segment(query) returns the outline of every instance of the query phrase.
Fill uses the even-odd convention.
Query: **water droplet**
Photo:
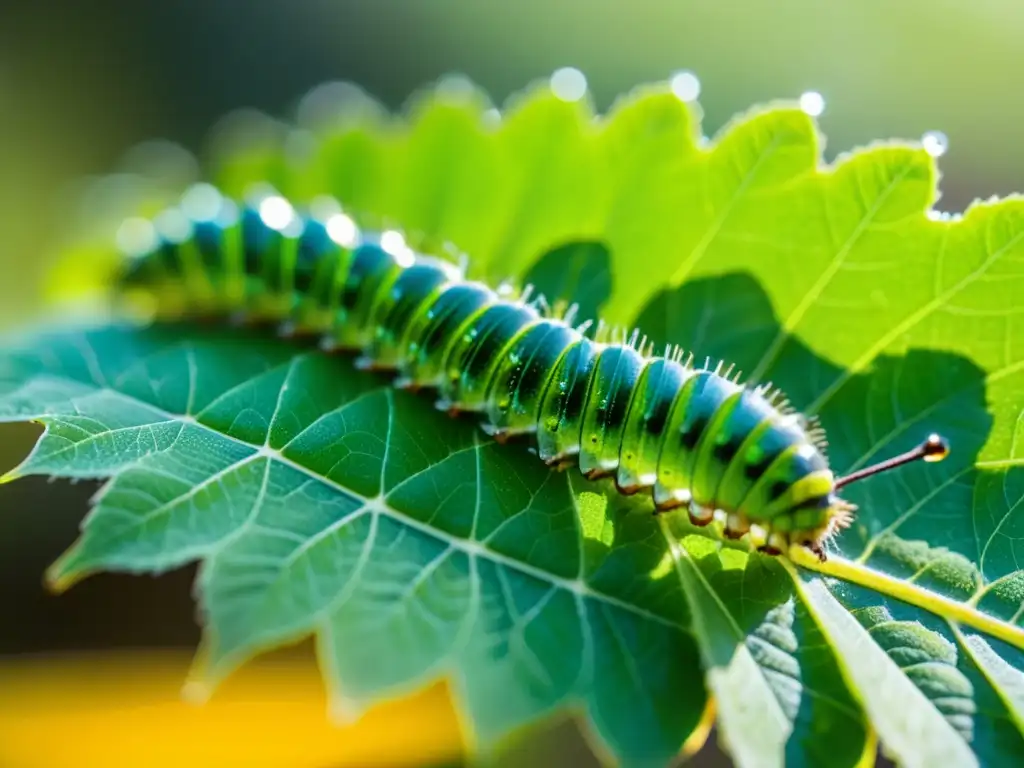
[[[436,88],[436,93],[441,96],[452,101],[468,101],[472,96],[475,90],[473,83],[467,76],[457,73],[454,73],[443,76],[438,82]]]
[[[579,70],[572,67],[565,67],[555,71],[552,75],[550,81],[550,87],[558,98],[568,102],[579,101],[587,92],[587,81],[585,75]]]
[[[395,255],[400,252],[405,248],[405,241],[403,235],[399,232],[395,230],[385,230],[380,237],[380,243],[382,248],[391,255]]]
[[[941,131],[933,130],[925,133],[922,137],[922,145],[925,151],[932,157],[939,157],[945,154],[948,149],[948,137]]]
[[[184,214],[194,221],[199,222],[206,222],[215,220],[220,210],[223,198],[218,190],[212,185],[208,183],[198,183],[191,186],[181,197],[181,207]]]
[[[928,210],[926,213],[927,218],[933,221],[950,222],[959,220],[960,214],[948,211],[941,211],[933,208]]]
[[[348,216],[342,213],[337,213],[332,215],[327,219],[326,226],[327,233],[332,240],[343,247],[348,248],[352,248],[357,244],[359,237],[359,231],[357,226],[353,220]]]
[[[266,226],[279,231],[285,230],[295,217],[294,209],[286,199],[278,195],[272,195],[263,199],[259,204],[259,214]]]
[[[192,233],[192,224],[179,210],[171,208],[164,211],[157,215],[153,223],[157,232],[165,239],[171,242],[180,243],[186,240]]]
[[[824,112],[826,104],[823,95],[816,91],[807,91],[800,96],[799,101],[800,109],[810,116],[815,117],[820,116]]]
[[[413,252],[406,243],[405,239],[401,232],[394,230],[385,230],[380,237],[380,244],[383,249],[395,258],[397,264],[405,269],[414,263],[414,256]]]
[[[235,202],[228,199],[222,199],[221,205],[217,216],[214,222],[219,226],[226,229],[232,226],[238,221],[239,213],[239,209]]]
[[[674,74],[670,80],[670,88],[675,96],[684,102],[691,102],[696,101],[700,94],[701,90],[701,84],[697,76],[692,71],[684,70]]]
[[[308,92],[300,101],[297,110],[297,121],[299,125],[316,131],[320,131],[362,118],[380,115],[384,112],[379,104],[359,87],[351,83],[342,81],[332,81],[317,86]]]
[[[496,108],[490,108],[485,110],[482,116],[483,123],[487,126],[490,127],[498,126],[501,122],[502,117],[500,111]]]
[[[149,253],[157,244],[157,233],[152,223],[144,218],[133,217],[123,221],[116,234],[116,243],[121,252],[128,256],[137,257]]]

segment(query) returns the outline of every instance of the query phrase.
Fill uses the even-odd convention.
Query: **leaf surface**
[[[449,241],[470,252],[475,275],[533,282],[554,298],[579,299],[582,315],[635,323],[650,337],[739,365],[755,381],[772,380],[827,428],[832,466],[840,474],[913,446],[932,430],[949,436],[955,452],[944,464],[906,467],[849,489],[861,512],[826,565],[775,560],[691,527],[681,514],[655,523],[641,498],[627,499],[574,473],[549,473],[521,444],[493,445],[470,422],[446,419],[421,398],[389,389],[385,378],[356,372],[348,360],[252,333],[215,332],[190,326],[57,329],[9,341],[0,357],[0,419],[44,421],[48,430],[17,474],[110,478],[75,544],[51,573],[60,585],[97,570],[159,571],[202,559],[198,593],[208,628],[194,686],[210,686],[258,651],[314,633],[336,710],[347,714],[445,674],[452,679],[478,746],[487,750],[517,729],[567,709],[583,712],[600,747],[625,764],[658,765],[702,743],[713,697],[721,737],[739,765],[870,765],[878,745],[904,765],[1015,765],[1024,759],[1022,512],[1024,491],[1017,438],[1024,360],[1015,293],[1024,266],[1024,202],[1015,199],[973,207],[962,220],[927,214],[935,193],[934,162],[920,149],[896,144],[872,147],[820,169],[817,135],[810,117],[783,106],[742,117],[706,146],[687,107],[662,88],[644,89],[624,100],[603,121],[541,89],[513,104],[498,121],[478,93],[450,86],[417,102],[408,122],[388,122],[364,99],[338,123],[313,126],[314,142],[299,157],[282,131],[228,153],[219,163],[222,186],[240,195],[250,182],[272,180],[300,202],[326,192],[355,207],[362,221],[402,225],[416,244],[438,248]]]

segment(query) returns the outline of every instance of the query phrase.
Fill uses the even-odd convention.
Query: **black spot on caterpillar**
[[[449,261],[412,252],[399,232],[363,233],[336,203],[323,202],[310,215],[300,216],[286,199],[271,193],[240,207],[206,184],[187,192],[180,208],[167,210],[150,223],[136,218],[123,223],[118,237],[127,258],[117,286],[123,295],[148,298],[158,317],[186,314],[280,322],[284,334],[320,334],[323,348],[355,352],[359,368],[396,372],[395,386],[437,392],[437,407],[453,414],[480,413],[484,432],[502,441],[518,435],[534,435],[539,459],[558,469],[576,463],[587,478],[613,477],[617,490],[626,495],[650,489],[657,513],[686,505],[692,523],[705,526],[719,509],[725,514],[725,535],[738,539],[756,524],[766,535],[760,550],[779,555],[798,543],[825,560],[824,541],[851,520],[854,507],[837,494],[845,484],[913,460],[937,461],[948,454],[946,441],[934,434],[915,450],[836,480],[824,455],[822,430],[780,404],[779,393],[741,384],[720,366],[697,366],[675,346],[658,353],[635,332],[628,335],[588,322],[576,325],[576,306],[553,313],[543,299],[466,280],[463,271]]]

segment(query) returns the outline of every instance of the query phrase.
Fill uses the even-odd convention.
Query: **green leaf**
[[[276,124],[247,145],[217,155],[221,185],[239,195],[253,182],[270,180],[300,201],[335,193],[365,222],[406,227],[413,242],[436,250],[449,241],[469,252],[474,275],[536,283],[551,297],[580,300],[582,314],[635,323],[652,338],[737,364],[755,381],[774,380],[800,409],[819,415],[830,438],[830,462],[840,474],[910,447],[932,430],[949,436],[955,453],[943,464],[910,466],[849,489],[861,511],[827,564],[771,559],[675,515],[656,523],[643,499],[618,496],[608,485],[546,470],[521,444],[493,445],[469,421],[447,419],[424,398],[390,389],[385,378],[354,371],[349,360],[251,332],[216,332],[191,326],[58,328],[10,340],[0,353],[0,420],[42,420],[47,432],[16,474],[108,478],[76,544],[51,570],[58,587],[98,570],[159,571],[202,560],[198,593],[207,628],[191,691],[203,692],[256,652],[314,633],[336,711],[345,716],[442,675],[450,677],[480,750],[490,750],[517,729],[567,709],[584,715],[599,747],[626,764],[658,765],[704,741],[712,698],[720,737],[739,765],[870,765],[878,747],[904,765],[1016,765],[1024,758],[1024,595],[1021,455],[1016,434],[1024,381],[1024,345],[1014,287],[1024,273],[1024,200],[975,205],[961,220],[927,215],[935,194],[934,162],[919,148],[894,144],[868,148],[821,169],[815,125],[803,112],[784,106],[744,116],[705,146],[689,108],[661,86],[638,91],[598,122],[583,103],[565,103],[543,88],[519,100],[498,120],[479,93],[449,81],[437,95],[416,100],[409,120],[389,122],[358,93],[340,118],[307,124],[299,137]]]
[[[585,490],[577,500],[565,474],[551,475],[539,462],[523,462],[521,448],[484,443],[469,423],[452,422],[411,396],[384,388],[379,378],[353,373],[350,362],[235,333],[210,337],[177,329],[106,329],[80,335],[52,334],[4,357],[0,417],[41,419],[48,431],[18,473],[115,477],[98,498],[82,539],[56,566],[51,577],[64,584],[95,570],[162,571],[202,557],[201,596],[209,630],[200,677],[204,685],[220,679],[255,651],[317,631],[321,658],[341,711],[358,710],[374,699],[445,672],[452,675],[484,744],[563,705],[583,706],[609,746],[622,757],[667,759],[699,723],[706,703],[685,605],[674,579],[649,576],[665,551],[647,511]],[[590,504],[586,528],[576,512],[576,504]]]
[[[554,248],[539,258],[523,279],[524,284],[533,286],[538,295],[544,296],[556,308],[561,304],[578,306],[577,317],[581,320],[595,320],[599,317],[601,307],[609,298],[612,286],[610,254],[606,245],[595,241],[574,241]]]

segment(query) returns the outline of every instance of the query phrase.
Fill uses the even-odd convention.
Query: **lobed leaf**
[[[738,765],[859,765],[872,762],[878,746],[902,765],[1012,765],[1024,758],[1024,577],[1018,565],[1024,492],[1016,438],[1024,356],[1013,291],[1024,269],[1024,201],[974,205],[962,219],[934,215],[935,168],[923,149],[895,144],[874,146],[821,168],[816,128],[803,112],[782,106],[743,117],[709,145],[699,140],[692,111],[662,87],[637,91],[602,120],[540,88],[498,116],[476,92],[451,82],[415,103],[408,121],[389,121],[363,95],[349,89],[342,113],[295,133],[277,124],[216,160],[221,185],[235,194],[268,179],[301,201],[328,192],[357,209],[364,222],[402,225],[425,248],[452,242],[471,253],[474,275],[534,282],[553,298],[580,297],[583,315],[635,323],[652,338],[737,363],[756,381],[772,380],[827,427],[832,465],[840,473],[912,446],[931,430],[949,436],[955,452],[943,465],[911,466],[850,488],[861,512],[826,566],[766,558],[675,516],[656,524],[641,499],[627,499],[574,473],[550,473],[520,445],[491,445],[469,421],[452,421],[340,358],[267,337],[180,326],[139,329],[116,326],[41,331],[9,342],[0,354],[0,420],[42,420],[47,431],[17,474],[109,478],[77,542],[51,572],[60,586],[100,569],[156,572],[201,559],[198,593],[208,629],[193,685],[208,688],[258,651],[314,633],[337,710],[347,714],[443,675],[451,677],[480,749],[490,749],[514,730],[568,708],[582,713],[601,748],[623,764],[660,765],[705,739],[713,699],[719,732]]]

